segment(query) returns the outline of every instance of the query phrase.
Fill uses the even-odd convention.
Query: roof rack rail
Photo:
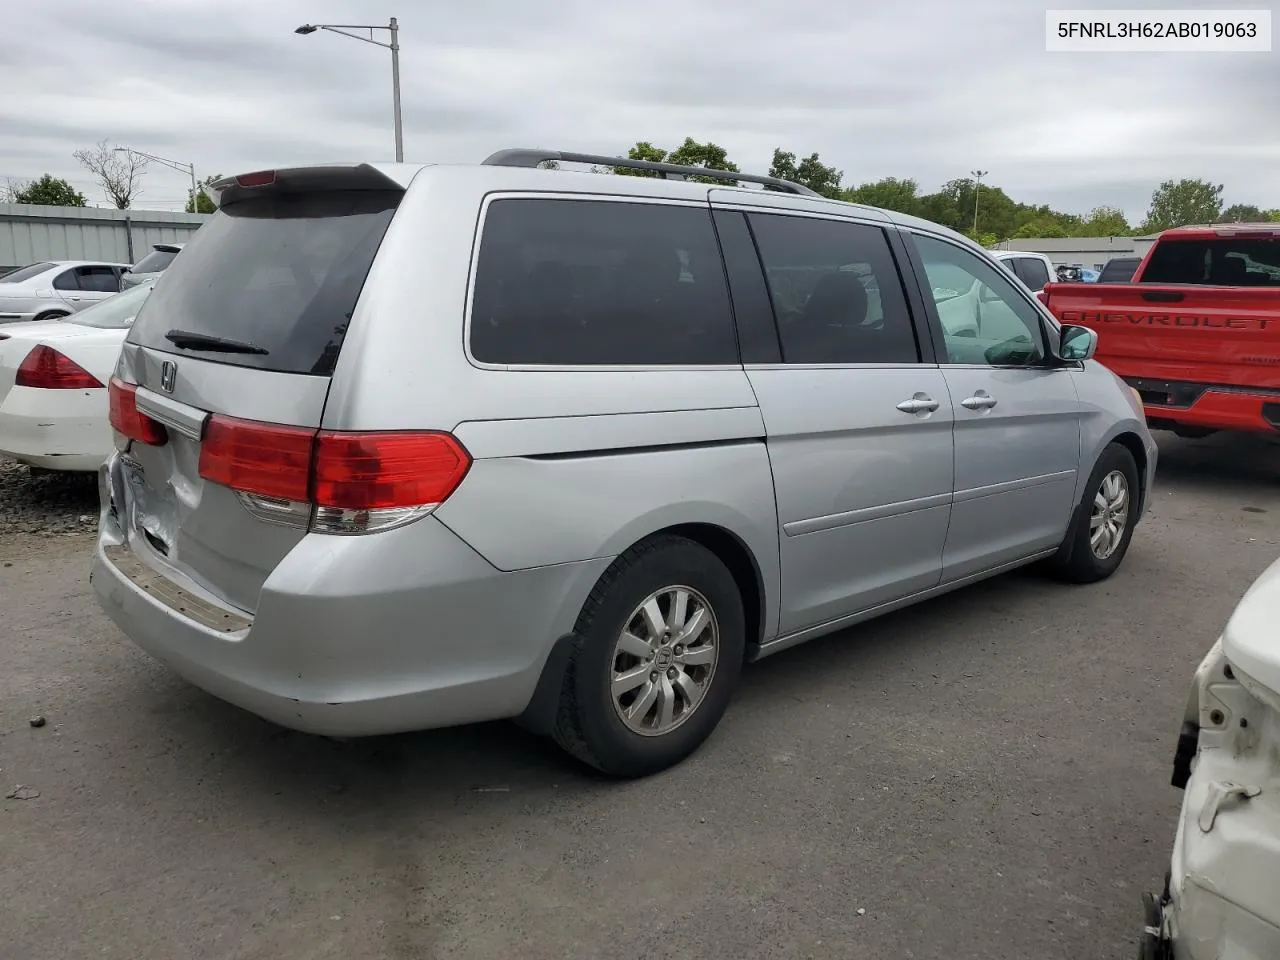
[[[483,161],[483,165],[534,168],[547,161],[583,163],[648,171],[661,174],[663,178],[683,180],[690,176],[706,177],[728,181],[742,181],[761,184],[779,191],[799,195],[821,197],[818,193],[802,185],[779,178],[699,167],[599,155],[535,149],[513,148],[495,152]]]

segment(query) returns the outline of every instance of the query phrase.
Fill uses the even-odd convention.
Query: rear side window
[[[486,212],[477,263],[470,335],[471,354],[479,361],[503,364],[610,365],[712,365],[739,362],[724,270],[708,208],[613,201],[511,198],[494,201]]]
[[[114,268],[102,266],[93,266],[76,268],[76,279],[80,289],[86,291],[114,293],[119,291],[120,283],[118,271]]]
[[[1214,239],[1162,240],[1156,243],[1140,282],[1145,283],[1271,287],[1280,286],[1280,237],[1223,237]]]
[[[152,273],[164,271],[177,255],[177,251],[165,250],[153,250],[132,266],[131,271],[135,273]]]
[[[77,276],[77,272],[73,269],[68,269],[55,277],[52,284],[55,289],[60,290],[77,290],[81,289]]]
[[[131,343],[211,361],[282,372],[331,375],[353,311],[375,255],[402,194],[397,191],[336,191],[318,194],[276,193],[225,205],[193,235],[138,314],[128,339]],[[178,349],[167,335],[171,332],[223,339],[256,348],[255,352],[227,352],[205,348]]]
[[[784,363],[916,363],[919,359],[917,344],[901,283],[886,237],[880,228],[856,223],[771,214],[751,214],[750,221],[765,271],[777,319]]]

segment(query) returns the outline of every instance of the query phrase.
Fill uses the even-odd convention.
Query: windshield
[[[126,291],[112,296],[67,318],[64,322],[104,329],[125,329],[131,326],[140,307],[150,293],[154,285],[154,281],[141,284]]]
[[[43,262],[22,267],[0,277],[0,283],[18,283],[38,276],[54,266],[52,262]]]
[[[133,273],[140,274],[161,272],[167,268],[177,254],[177,251],[167,250],[154,250],[145,256],[130,268]]]

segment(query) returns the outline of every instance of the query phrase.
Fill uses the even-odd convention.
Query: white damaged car
[[[1197,669],[1185,713],[1174,764],[1173,785],[1185,789],[1183,803],[1164,893],[1145,897],[1146,925],[1139,956],[1146,960],[1273,960],[1280,957],[1280,611],[1280,559],[1259,577],[1241,600],[1221,636]]]

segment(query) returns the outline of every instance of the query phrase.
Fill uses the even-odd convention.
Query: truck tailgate
[[[1280,389],[1280,288],[1241,288],[1192,285],[1122,284],[1050,284],[1043,299],[1060,322],[1090,327],[1099,333],[1098,359],[1122,377],[1230,385],[1235,387]]]

